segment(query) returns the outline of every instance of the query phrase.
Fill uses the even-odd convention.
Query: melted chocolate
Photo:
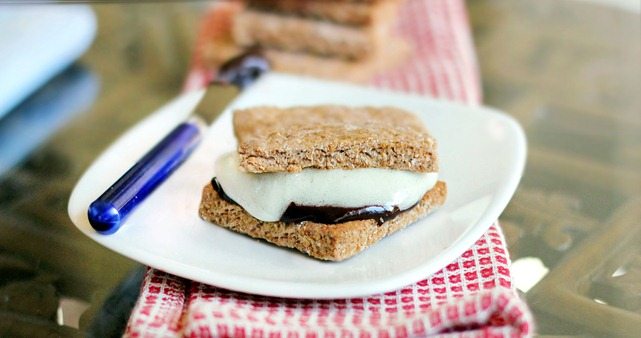
[[[396,206],[392,208],[387,208],[383,206],[368,206],[352,208],[329,206],[307,206],[291,203],[281,217],[281,221],[286,222],[293,222],[310,221],[319,223],[330,224],[343,223],[343,222],[359,220],[375,219],[379,225],[393,218],[402,211]]]
[[[229,203],[236,205],[238,205],[237,203],[226,194],[215,177],[211,179],[211,183],[213,188],[223,200]]]
[[[281,217],[280,221],[288,223],[293,223],[305,221],[309,221],[327,224],[336,224],[350,221],[374,219],[380,225],[392,219],[401,213],[414,207],[404,210],[400,210],[397,205],[393,207],[377,206],[368,206],[352,208],[329,206],[311,206],[299,205],[291,203]],[[238,204],[226,194],[215,177],[211,181],[212,186],[222,199],[229,203]]]

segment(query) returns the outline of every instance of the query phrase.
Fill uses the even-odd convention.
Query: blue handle
[[[118,230],[122,223],[135,208],[139,204],[177,168],[181,165],[198,144],[201,139],[200,129],[196,122],[184,122],[177,126],[118,180],[110,187],[95,201],[91,204],[88,210],[88,216],[90,223],[95,230],[103,234],[111,234]]]

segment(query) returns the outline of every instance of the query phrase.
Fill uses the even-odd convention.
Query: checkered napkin
[[[325,300],[286,299],[239,293],[184,279],[149,267],[144,279],[140,297],[131,314],[125,335],[129,337],[364,337],[409,337],[438,335],[510,337],[531,335],[533,329],[532,318],[525,304],[516,294],[511,284],[510,263],[503,235],[498,224],[494,224],[472,247],[440,271],[417,282],[395,291],[360,298]],[[401,9],[400,34],[412,42],[415,48],[412,58],[401,67],[377,76],[370,82],[373,86],[423,94],[479,105],[481,98],[478,71],[463,0],[407,0]],[[188,77],[186,84],[187,90],[203,87],[209,79],[209,72],[196,66]]]

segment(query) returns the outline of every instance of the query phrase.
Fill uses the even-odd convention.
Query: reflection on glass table
[[[545,0],[520,2],[494,1],[469,2],[484,83],[486,102],[509,111],[523,123],[528,137],[529,153],[526,171],[520,188],[500,219],[507,238],[513,265],[514,283],[524,295],[535,315],[538,332],[543,335],[595,335],[602,336],[637,335],[641,330],[641,268],[639,250],[641,246],[641,117],[641,19],[638,11],[629,11],[583,2]]]
[[[37,91],[26,101],[14,109],[6,116],[0,120],[0,177],[27,157],[40,145],[77,115],[88,110],[98,94],[99,84],[94,74],[79,65],[74,65],[53,79]]]

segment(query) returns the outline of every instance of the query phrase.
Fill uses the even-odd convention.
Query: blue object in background
[[[73,65],[55,77],[7,115],[0,119],[0,177],[21,162],[41,144],[78,114],[87,111],[96,98],[99,90],[99,83],[97,77],[92,73],[79,65]]]
[[[41,86],[70,65],[86,51],[94,39],[96,32],[96,19],[94,13],[88,5],[31,5],[23,6],[1,6],[0,11],[0,118],[8,113]]]

